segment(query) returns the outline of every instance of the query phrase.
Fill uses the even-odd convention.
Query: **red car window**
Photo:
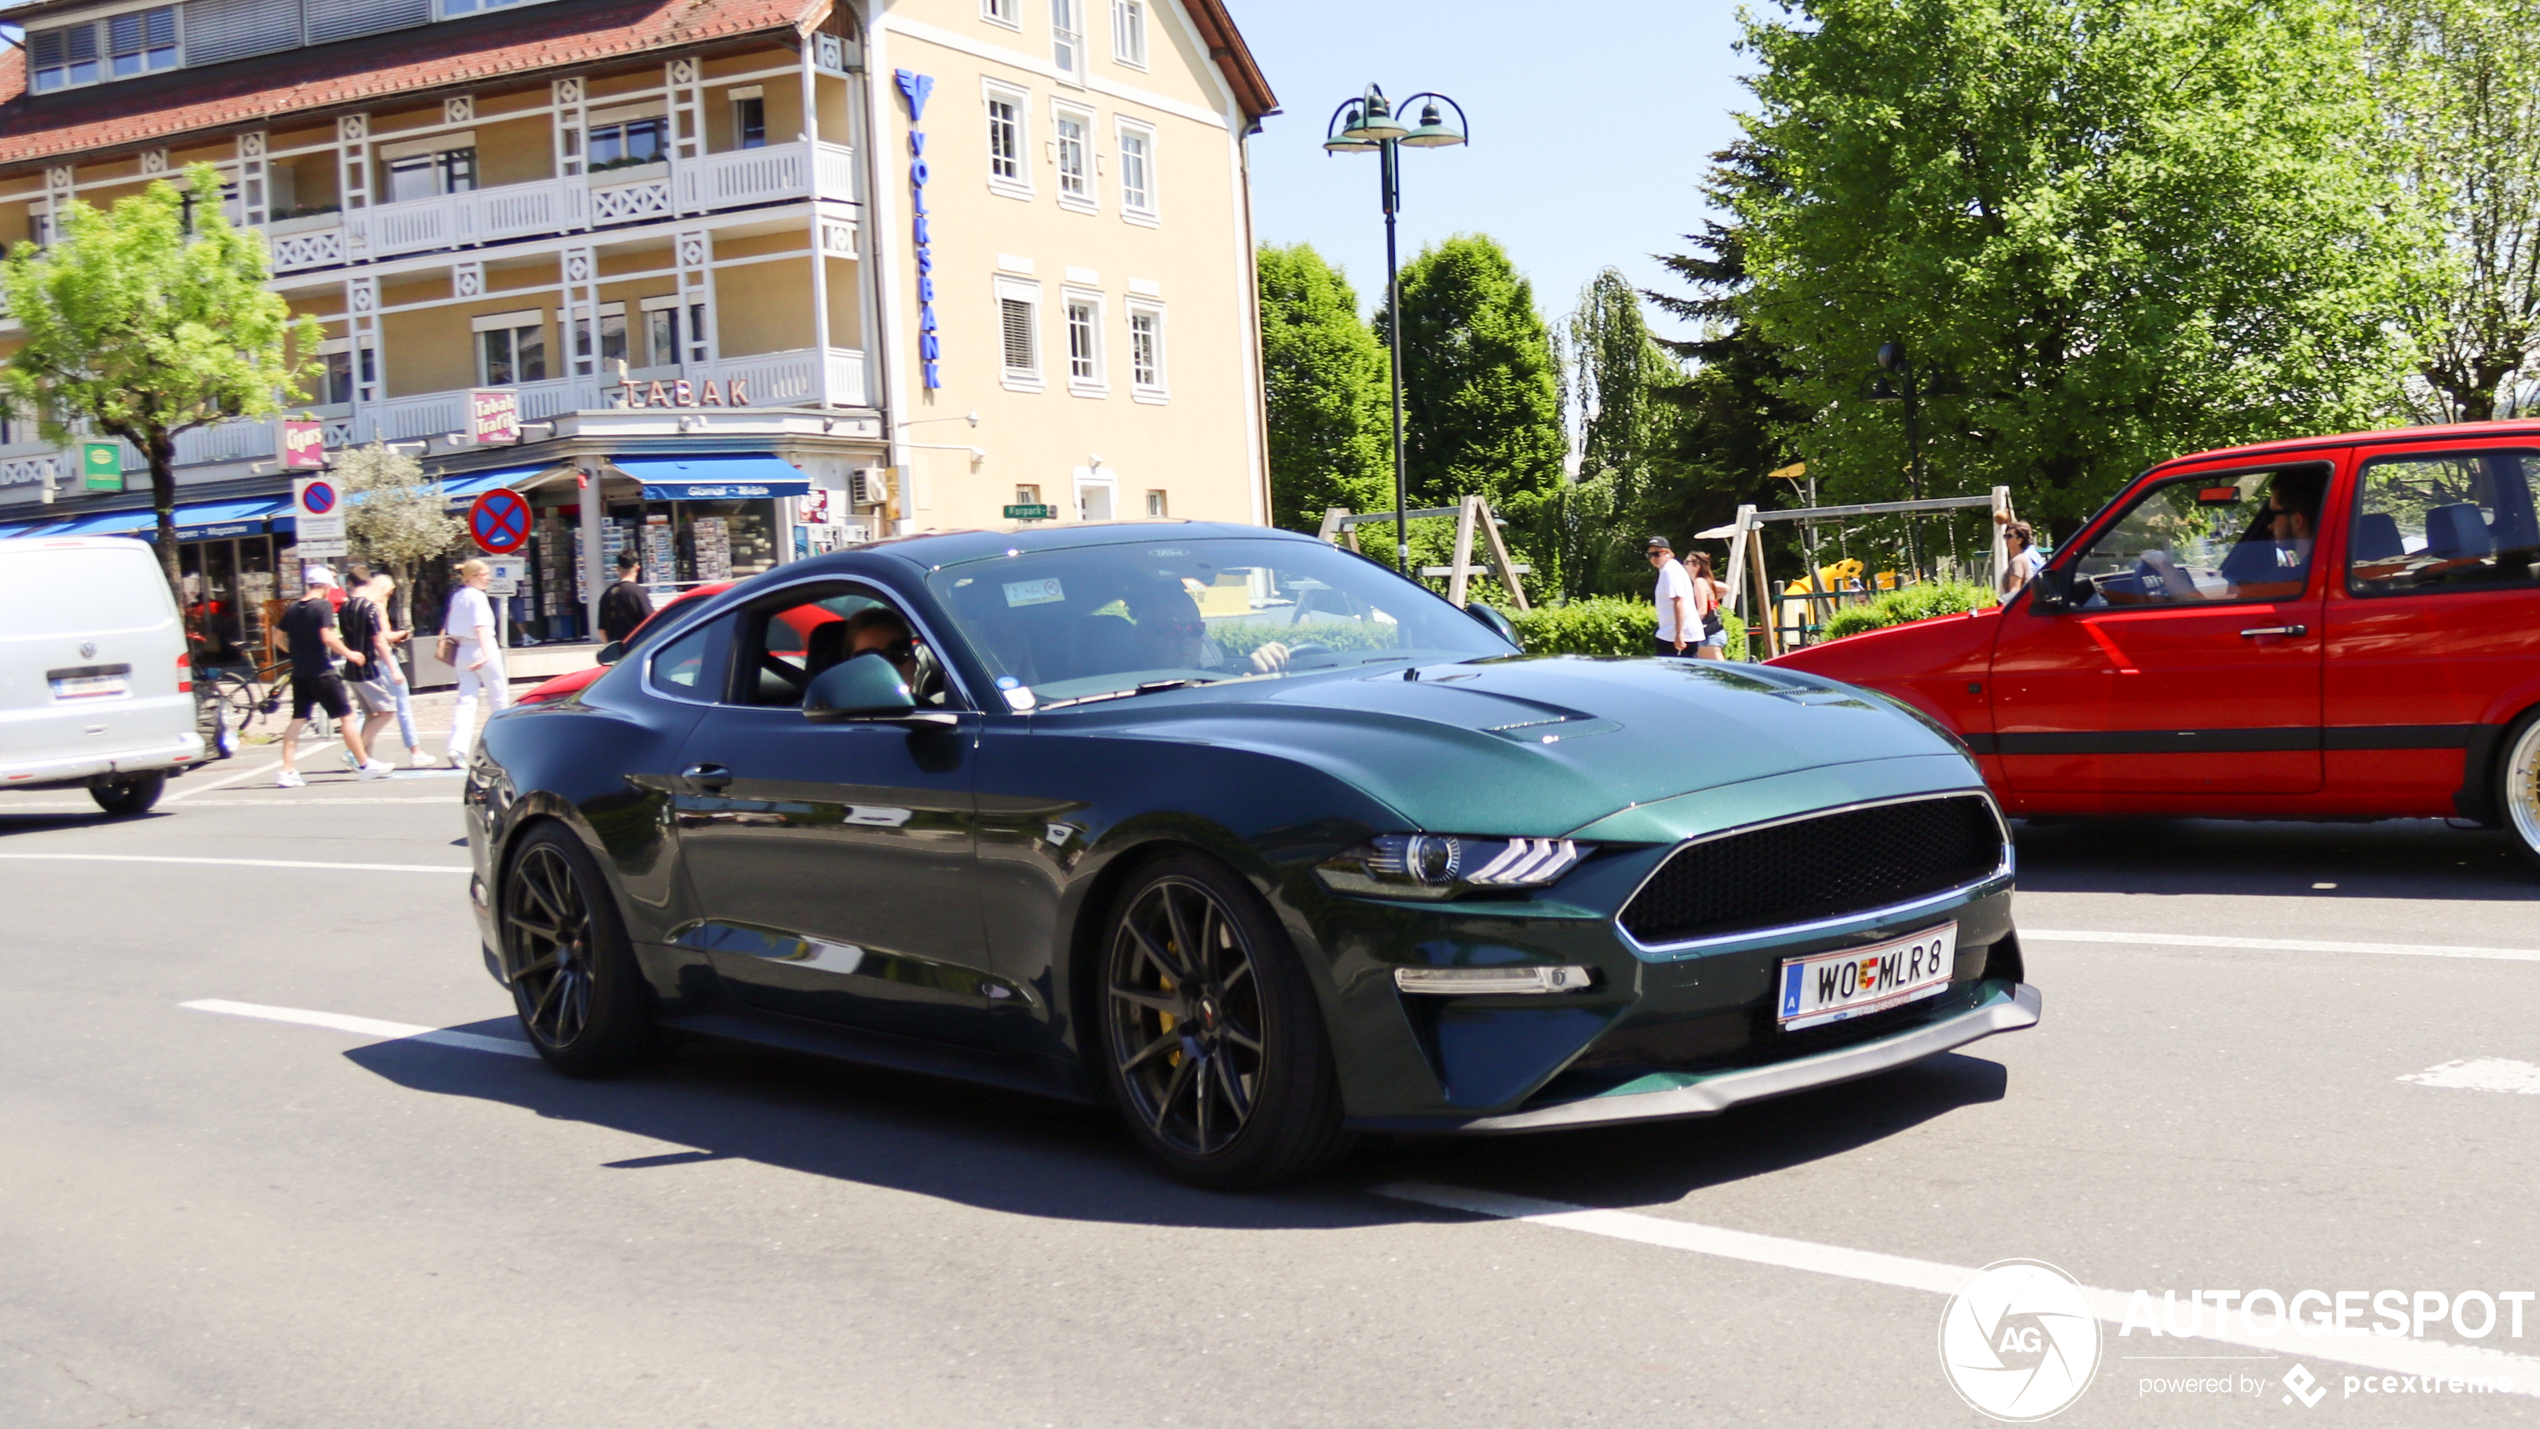
[[[2297,599],[2306,588],[2329,475],[2325,464],[2303,465],[2238,473],[2190,475],[2147,488],[2121,517],[2100,531],[2072,565],[2074,602],[2085,609]]]
[[[2363,467],[2348,566],[2349,589],[2365,596],[2441,588],[2540,585],[2540,466],[2540,452],[2406,453],[2373,459]]]

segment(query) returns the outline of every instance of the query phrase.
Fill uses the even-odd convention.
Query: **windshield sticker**
[[[1065,600],[1060,579],[1056,577],[1004,583],[1003,588],[1007,604],[1010,608],[1047,603],[1059,603]]]

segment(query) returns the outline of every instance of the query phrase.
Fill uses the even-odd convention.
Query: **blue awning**
[[[536,465],[477,472],[443,478],[442,486],[445,498],[454,502],[472,499],[486,491],[502,487],[525,484],[521,479],[555,470],[557,464],[550,462]]]
[[[642,484],[644,500],[742,500],[805,495],[810,481],[801,470],[767,453],[724,453],[681,456],[626,456],[611,458],[614,465]]]
[[[53,533],[57,528],[67,523],[61,517],[48,515],[39,519],[0,525],[0,539],[10,539],[25,536]]]
[[[193,503],[174,508],[179,540],[209,539],[265,534],[267,519],[288,505],[287,497],[260,497],[235,500]],[[69,519],[43,529],[47,536],[129,535],[148,540],[155,534],[157,519],[155,509],[143,508],[94,513]]]

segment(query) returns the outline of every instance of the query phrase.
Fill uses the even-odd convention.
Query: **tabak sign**
[[[326,466],[323,422],[312,420],[286,420],[281,425],[281,457],[284,470],[319,470]]]
[[[623,378],[620,383],[624,406],[629,408],[696,407],[744,407],[752,405],[747,389],[748,379],[737,377],[724,381],[714,379],[641,382]]]
[[[508,444],[520,441],[520,417],[518,392],[509,390],[477,390],[470,393],[470,414],[469,431],[473,441],[479,444]]]

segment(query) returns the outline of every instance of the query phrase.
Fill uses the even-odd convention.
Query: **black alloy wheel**
[[[90,786],[90,792],[95,802],[109,817],[126,817],[146,812],[155,805],[163,793],[167,777],[163,770],[125,776]]]
[[[589,854],[569,830],[550,822],[525,833],[503,881],[500,922],[505,970],[523,1028],[538,1052],[554,1069],[576,1076],[607,1075],[640,1060],[654,1045],[649,1002],[609,888]]]
[[[1121,892],[1110,921],[1101,989],[1104,1071],[1133,1135],[1177,1176],[1200,1185],[1233,1190],[1288,1179],[1325,1164],[1346,1149],[1336,1077],[1314,992],[1289,944],[1252,891],[1229,871],[1196,854],[1176,854],[1153,865]]]

